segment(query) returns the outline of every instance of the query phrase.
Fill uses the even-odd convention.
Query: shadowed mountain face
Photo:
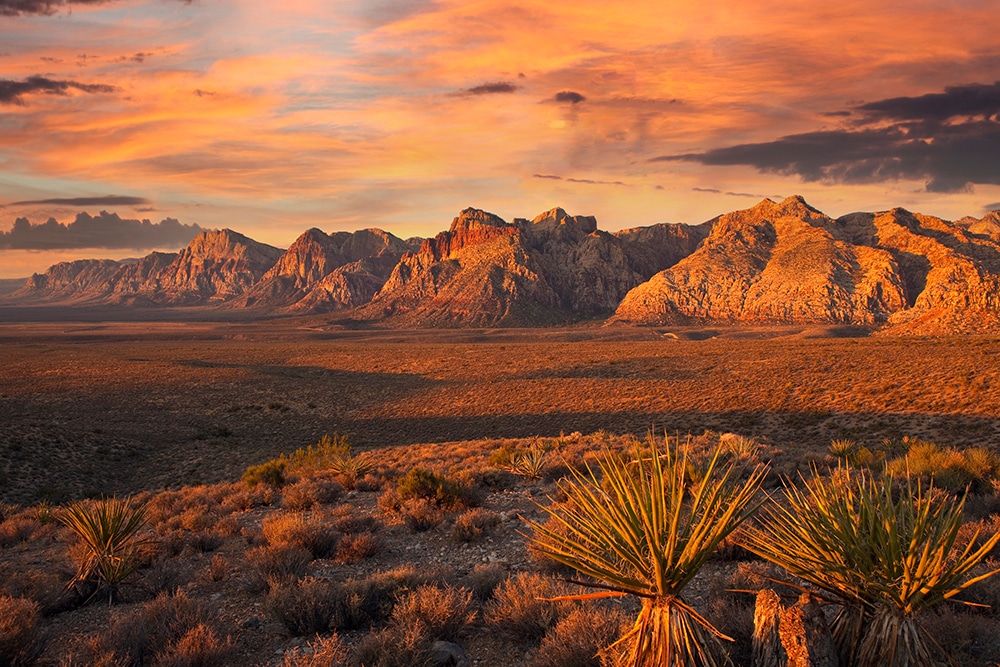
[[[285,252],[228,230],[203,233],[179,253],[153,253],[136,261],[86,260],[58,264],[32,277],[22,289],[4,298],[7,303],[119,304],[131,306],[212,305],[264,314],[348,311],[351,317],[392,326],[426,327],[550,325],[611,316],[611,321],[650,325],[724,323],[811,323],[882,325],[885,332],[921,335],[995,330],[1000,320],[1000,213],[951,222],[898,209],[876,213],[853,213],[834,220],[795,196],[780,203],[765,199],[752,208],[726,214],[701,225],[662,224],[610,233],[598,229],[594,217],[570,215],[557,207],[530,220],[515,218],[511,223],[479,209],[466,209],[435,238],[403,240],[377,229],[327,234],[317,229],[306,230]]]

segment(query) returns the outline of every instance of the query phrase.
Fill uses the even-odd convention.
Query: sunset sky
[[[36,224],[106,211],[128,218],[232,229],[283,248],[312,225],[329,232],[379,226],[401,237],[436,234],[465,206],[483,208],[509,220],[561,206],[571,213],[595,215],[606,230],[665,222],[697,223],[766,198],[800,194],[829,215],[899,206],[942,217],[979,216],[1000,205],[1000,16],[996,0],[691,2],[519,1],[225,0],[0,0],[0,231],[8,232],[20,216]],[[20,248],[11,234],[0,248],[0,278],[27,276],[59,260],[87,257],[127,257],[179,246],[155,231],[86,248],[70,235],[56,235],[44,250]]]

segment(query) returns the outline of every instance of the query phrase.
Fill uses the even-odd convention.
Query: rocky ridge
[[[460,212],[448,229],[429,239],[403,240],[377,229],[327,234],[317,228],[305,231],[285,252],[229,230],[202,233],[179,253],[153,253],[136,261],[84,260],[57,264],[3,300],[8,303],[38,303],[213,306],[262,314],[344,312],[350,318],[403,327],[536,326],[610,317],[609,322],[657,326],[730,323],[818,323],[880,326],[886,332],[917,335],[993,331],[1000,322],[1000,211],[952,222],[899,209],[831,218],[795,196],[778,203],[767,198],[751,208],[725,214],[700,225],[661,224],[610,233],[599,229],[593,216],[574,216],[557,207],[530,220],[516,217],[512,222],[473,207]]]

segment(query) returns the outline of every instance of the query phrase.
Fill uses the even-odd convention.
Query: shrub
[[[373,532],[379,529],[382,525],[380,521],[369,514],[360,513],[347,505],[335,509],[332,518],[333,526],[342,533],[351,534]]]
[[[485,601],[492,598],[496,589],[507,577],[507,572],[502,566],[495,564],[477,564],[468,576],[468,586],[478,600]]]
[[[550,628],[554,626],[560,616],[564,615],[574,608],[574,604],[568,601],[557,601],[552,598],[564,597],[572,591],[567,585],[548,577],[531,573],[524,573],[514,577],[510,577],[495,590],[494,597],[487,605],[484,613],[486,622],[516,640],[532,642],[540,640]]]
[[[0,548],[7,548],[31,539],[41,526],[36,519],[24,517],[12,517],[0,523]]]
[[[173,596],[161,595],[155,599],[136,608],[125,610],[115,616],[106,631],[92,638],[90,642],[91,658],[87,664],[112,664],[137,665],[148,664],[158,655],[165,657],[171,655],[177,660],[183,655],[176,646],[193,630],[201,626],[213,628],[212,618],[214,614],[201,604],[180,593]],[[185,644],[192,653],[200,646],[207,648],[209,643],[203,630],[190,637]],[[176,663],[172,664],[199,664],[194,662],[186,663]]]
[[[392,570],[375,574],[364,579],[350,580],[344,584],[346,603],[346,611],[342,626],[336,629],[350,630],[364,628],[383,623],[389,619],[398,597],[404,591],[428,583],[428,577],[417,573],[416,569],[410,565]]]
[[[392,612],[392,622],[398,626],[417,629],[423,637],[454,642],[474,621],[477,614],[472,603],[472,592],[466,589],[457,589],[450,586],[440,587],[432,585],[423,585],[399,599]]]
[[[325,477],[309,477],[301,480],[284,488],[282,495],[282,506],[294,511],[304,511],[319,505],[329,504],[338,500],[343,494],[343,486],[335,480]]]
[[[700,662],[706,665],[722,665],[727,661],[716,630],[680,597],[682,591],[712,555],[718,545],[755,511],[754,499],[766,472],[760,466],[741,482],[735,462],[721,464],[722,446],[717,446],[710,460],[699,471],[697,484],[689,479],[689,460],[678,445],[667,444],[663,452],[651,436],[645,449],[636,445],[634,460],[627,461],[607,450],[598,461],[600,476],[589,467],[586,474],[574,471],[571,479],[560,484],[572,503],[547,511],[569,530],[569,535],[532,521],[534,545],[554,559],[600,582],[605,596],[635,595],[642,600],[642,608],[632,629],[615,644],[614,651],[633,666]]]
[[[368,634],[358,642],[351,664],[361,667],[430,667],[430,643],[420,633],[419,628],[411,628],[395,626]]]
[[[481,508],[474,508],[458,516],[455,521],[452,531],[452,537],[461,542],[472,542],[477,541],[501,524],[500,515],[495,512]]]
[[[541,477],[545,467],[546,452],[540,445],[536,444],[526,450],[518,451],[513,453],[510,458],[510,462],[505,468],[510,472],[531,479],[538,479]]]
[[[600,654],[616,641],[626,620],[624,615],[619,609],[589,608],[581,608],[573,611],[555,625],[544,637],[532,663],[532,667],[601,667]]]
[[[83,552],[73,584],[98,584],[92,596],[103,590],[107,591],[109,601],[117,597],[119,585],[141,565],[139,549],[149,541],[139,540],[139,531],[145,526],[145,505],[132,506],[130,500],[111,497],[107,499],[74,503],[58,514],[58,520],[69,528],[81,541]]]
[[[310,552],[298,546],[285,544],[258,547],[247,551],[247,559],[268,587],[273,588],[285,584],[291,583],[303,577],[306,571],[308,564],[312,559]]]
[[[404,522],[410,529],[416,532],[423,532],[436,527],[443,522],[445,513],[434,500],[426,498],[412,498],[403,502],[401,509]]]
[[[345,611],[345,596],[341,587],[327,580],[308,578],[291,585],[282,586],[272,590],[268,597],[267,607],[274,617],[294,636],[307,636],[328,631],[330,627],[343,624]]]
[[[233,647],[230,640],[222,641],[214,629],[204,624],[199,624],[189,630],[174,642],[168,645],[156,658],[155,663],[157,667],[213,667],[224,664]]]
[[[246,469],[242,476],[242,480],[249,486],[257,486],[261,484],[266,484],[278,488],[284,485],[285,481],[286,463],[282,460],[271,460],[261,464],[250,466]]]
[[[336,550],[335,558],[338,562],[349,563],[357,563],[376,554],[382,549],[383,541],[379,534],[368,532],[347,535],[342,538]]]
[[[445,476],[420,468],[414,468],[398,480],[397,489],[400,498],[404,501],[412,499],[423,499],[431,501],[439,507],[447,509],[454,509],[470,505],[470,491],[457,482]]]
[[[824,479],[815,471],[802,490],[786,483],[784,504],[769,505],[759,528],[747,531],[747,548],[832,596],[842,605],[831,629],[844,661],[862,667],[933,664],[937,645],[918,621],[918,613],[955,596],[970,586],[999,572],[994,570],[970,577],[972,570],[1000,541],[1000,531],[975,546],[979,535],[972,534],[964,545],[958,542],[964,502],[923,491],[919,483],[908,477],[899,484],[888,472],[881,481],[866,471]]]
[[[228,577],[229,571],[229,561],[221,554],[215,554],[211,559],[207,571],[207,576],[209,581],[214,582],[224,581]]]
[[[341,537],[334,527],[319,518],[313,517],[307,518],[300,514],[285,514],[266,517],[262,523],[263,534],[270,545],[288,545],[297,546],[309,551],[313,558],[326,558],[335,552]]]
[[[326,638],[318,637],[312,641],[307,643],[305,651],[299,647],[295,647],[285,652],[279,667],[342,667],[347,664],[348,650],[346,645],[336,633]]]
[[[27,599],[5,596],[0,596],[0,665],[10,665],[29,664],[34,657],[37,649],[35,645],[40,612],[38,604]]]

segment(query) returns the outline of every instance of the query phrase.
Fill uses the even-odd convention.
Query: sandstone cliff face
[[[994,241],[1000,242],[1000,210],[996,210],[988,213],[981,219],[977,219],[970,217],[965,217],[959,220],[955,221],[955,224],[965,229],[971,234],[988,238]]]
[[[625,247],[639,242],[626,234],[626,240],[597,229],[597,220],[590,216],[572,216],[557,207],[532,219],[515,219],[511,224],[488,212],[467,208],[453,222],[449,230],[425,241],[418,252],[404,255],[372,303],[359,311],[361,317],[410,326],[527,326],[556,323],[605,315],[612,312],[626,292],[648,276],[633,269]],[[676,246],[690,245],[688,235],[663,233],[656,237],[664,247],[677,238]],[[642,265],[645,271],[648,263],[657,261],[649,258]]]
[[[627,294],[612,320],[649,324],[719,321],[876,324],[885,323],[884,333],[932,335],[990,330],[1000,324],[1000,244],[988,234],[993,217],[955,223],[898,209],[879,213],[854,213],[833,221],[795,196],[779,204],[766,200],[751,209],[721,216],[697,251]]]
[[[213,301],[218,302],[246,293],[278,260],[283,253],[280,249],[260,243],[234,231],[224,230],[201,233],[168,265],[156,274],[157,290],[154,295],[154,300],[160,303],[181,304],[203,303]]]
[[[903,285],[896,265],[890,253],[876,248],[861,248],[835,237],[831,229],[835,222],[795,196],[777,204],[767,199],[750,209],[724,215],[714,222],[710,233],[695,252],[628,293],[618,308],[612,320],[648,324],[684,323],[701,321],[876,323],[883,321],[905,304]]]
[[[403,253],[411,249],[407,243],[384,231],[375,229],[360,230],[354,233],[340,232],[329,235],[314,227],[303,233],[245,295],[230,302],[229,306],[243,308],[290,309],[297,312],[322,312],[360,305],[367,302],[388,277],[393,267]]]
[[[113,277],[126,265],[118,261],[108,260],[87,259],[58,263],[52,266],[43,274],[35,274],[28,279],[23,288],[13,293],[13,299],[59,301],[88,301],[98,299],[108,294]]]

